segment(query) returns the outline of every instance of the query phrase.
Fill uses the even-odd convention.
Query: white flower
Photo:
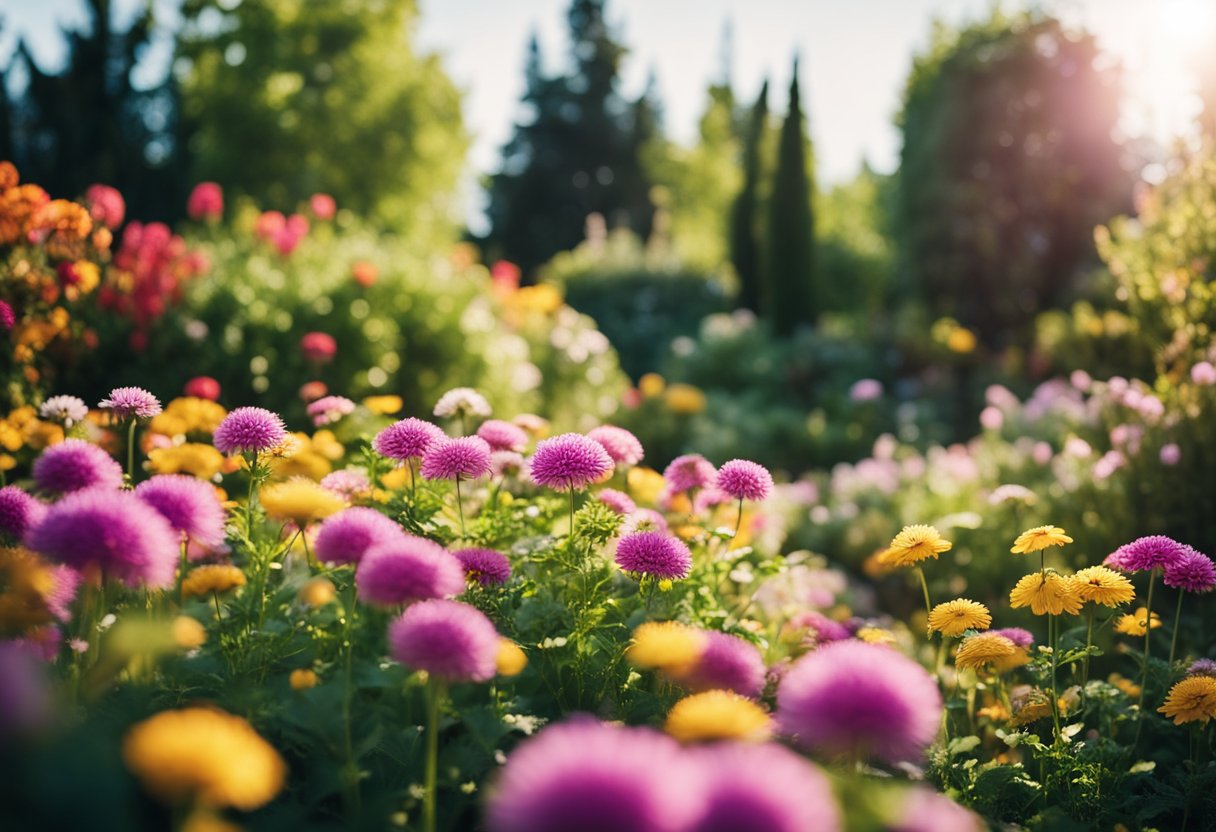
[[[80,398],[68,395],[59,395],[48,399],[40,406],[40,414],[44,419],[62,422],[64,426],[69,428],[74,424],[85,419],[88,413],[88,407]]]
[[[450,390],[443,394],[434,408],[434,415],[438,417],[447,417],[457,415],[469,415],[479,417],[489,417],[492,411],[488,402],[482,395],[472,388],[463,387]]]

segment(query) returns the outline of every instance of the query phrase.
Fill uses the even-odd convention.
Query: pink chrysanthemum
[[[399,663],[449,681],[487,681],[495,675],[499,636],[492,622],[482,612],[469,605],[449,600],[427,600],[413,605],[390,624],[388,634],[390,653]]]
[[[299,344],[302,355],[307,361],[315,363],[325,363],[333,359],[337,351],[337,342],[330,334],[315,331],[306,333],[301,338]]]
[[[155,476],[139,485],[135,490],[136,496],[159,512],[180,535],[198,541],[202,546],[213,547],[223,543],[225,535],[225,513],[214,487],[208,483],[189,475],[169,474]]]
[[[454,480],[458,477],[466,479],[474,479],[489,473],[491,453],[488,443],[476,435],[452,439],[439,439],[424,455],[421,470],[422,477],[429,480],[440,479]]]
[[[120,387],[112,390],[108,398],[99,402],[98,407],[102,409],[109,410],[116,416],[122,419],[149,419],[161,413],[162,407],[158,399],[148,391],[137,387]]]
[[[631,465],[636,464],[644,458],[644,450],[641,443],[634,434],[625,429],[610,425],[603,425],[592,429],[587,433],[587,437],[599,443],[605,450],[614,463],[619,464]]]
[[[312,418],[314,426],[318,427],[339,421],[342,417],[355,411],[356,405],[351,399],[342,396],[332,395],[323,397],[314,401],[307,406],[306,413]]]
[[[799,755],[775,743],[759,744],[724,743],[695,748],[689,755],[702,771],[704,801],[700,817],[688,827],[689,832],[790,832],[835,832],[841,829],[841,817],[827,777],[813,764]]]
[[[612,460],[601,444],[580,434],[567,433],[538,442],[530,463],[530,475],[535,484],[561,491],[581,489],[601,478],[614,468]]]
[[[144,503],[132,493],[101,488],[92,488],[67,495],[49,508],[44,519],[26,535],[25,545],[51,559],[80,570],[90,568],[99,569],[105,577],[117,579],[130,586],[166,587],[172,584],[178,557],[177,535],[166,519],[157,511]]]
[[[983,828],[977,816],[945,796],[929,788],[915,787],[908,790],[901,803],[893,825],[886,828],[893,832],[978,832]]]
[[[94,184],[89,186],[85,193],[85,200],[88,204],[90,214],[94,220],[109,229],[114,230],[121,224],[125,215],[125,202],[120,192],[116,189],[110,186],[102,184]]]
[[[465,588],[464,572],[459,561],[450,553],[434,542],[402,533],[400,538],[373,547],[365,551],[355,575],[359,597],[368,603],[390,607],[422,600],[450,597],[460,594]]]
[[[39,523],[47,511],[47,507],[31,495],[16,486],[7,486],[0,489],[0,537],[6,537],[16,540],[21,540],[28,530]]]
[[[936,735],[942,719],[942,699],[935,680],[917,663],[890,648],[855,640],[832,643],[802,657],[786,672],[778,689],[776,718],[782,732],[801,746],[826,754],[878,759],[892,764],[919,759]]]
[[[791,630],[807,630],[806,640],[814,646],[818,646],[833,642],[847,640],[853,635],[846,626],[816,611],[804,611],[792,617],[787,625]]]
[[[461,564],[467,578],[476,581],[484,587],[497,586],[506,583],[511,573],[510,562],[504,555],[494,550],[482,548],[470,548],[456,551],[453,554]]]
[[[719,505],[733,502],[737,499],[730,494],[713,485],[698,490],[693,501],[693,507],[694,513],[700,513]],[[670,504],[670,495],[664,495],[667,499],[668,504]]]
[[[412,417],[397,422],[380,431],[373,440],[373,449],[382,456],[402,461],[412,458],[422,458],[434,444],[445,437],[443,431],[437,426],[429,422]]]
[[[321,479],[320,483],[322,487],[342,497],[349,502],[363,498],[371,494],[372,488],[371,482],[367,475],[359,469],[348,468],[332,472]]]
[[[1192,593],[1206,593],[1216,587],[1216,566],[1208,556],[1187,545],[1183,554],[1175,560],[1165,566],[1163,581],[1168,586]]]
[[[678,457],[669,464],[664,472],[667,489],[674,493],[680,493],[707,486],[713,482],[716,476],[716,470],[712,464],[700,454],[689,454]]]
[[[226,455],[242,453],[256,453],[266,451],[282,443],[287,436],[283,420],[276,414],[260,407],[240,407],[230,412],[217,427],[213,437],[213,442],[216,448]]]
[[[119,489],[123,484],[122,466],[99,447],[81,439],[68,439],[58,444],[48,447],[34,463],[32,470],[33,477],[40,490],[58,494],[69,493],[92,487]]]
[[[991,630],[988,633],[1003,636],[1011,641],[1017,646],[1023,648],[1029,648],[1034,642],[1034,638],[1032,633],[1022,628],[1013,627]]]
[[[691,554],[685,544],[676,537],[658,531],[645,531],[625,535],[617,542],[615,562],[624,571],[640,575],[647,575],[660,579],[681,579],[687,577],[691,568]]]
[[[223,193],[221,187],[213,182],[200,182],[193,189],[188,197],[187,212],[190,218],[196,220],[217,220],[223,215]]]
[[[615,513],[624,516],[628,516],[637,510],[636,503],[626,493],[613,489],[604,489],[598,492],[595,496]]]
[[[683,832],[703,809],[704,790],[701,772],[672,739],[647,728],[629,728],[604,724],[583,715],[543,729],[535,738],[526,741],[507,758],[488,800],[486,825],[489,832],[660,832]]]
[[[492,451],[521,451],[526,447],[528,440],[528,435],[523,429],[509,422],[495,419],[489,419],[478,428],[476,435],[487,441]]]
[[[359,563],[367,552],[373,548],[406,542],[406,535],[398,524],[385,515],[374,509],[365,507],[352,507],[324,519],[312,544],[318,561],[331,564]]]
[[[1147,571],[1159,567],[1167,567],[1184,556],[1188,547],[1164,535],[1153,535],[1143,537],[1122,546],[1108,556],[1104,561],[1105,565],[1129,572]]]
[[[695,663],[687,674],[682,674],[679,678],[680,684],[692,691],[705,691],[714,689],[729,690],[746,697],[757,698],[763,690],[765,679],[766,669],[758,649],[751,643],[739,637],[715,631],[707,631],[705,635],[705,644]]]
[[[491,472],[494,477],[517,476],[524,471],[526,464],[524,458],[520,453],[512,451],[492,451],[491,456]]]
[[[763,501],[769,497],[773,488],[773,480],[768,470],[759,464],[746,460],[737,459],[726,462],[717,472],[716,487],[738,500]]]

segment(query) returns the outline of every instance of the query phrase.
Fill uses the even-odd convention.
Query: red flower
[[[211,221],[221,219],[223,212],[223,192],[219,185],[213,182],[203,182],[196,185],[188,198],[187,213],[191,219]]]
[[[110,229],[117,228],[122,222],[125,215],[125,202],[119,191],[112,187],[100,184],[94,184],[87,189],[85,199],[89,206],[90,213],[95,221]]]
[[[186,384],[184,390],[185,395],[193,397],[215,401],[219,398],[221,391],[220,383],[215,379],[204,375],[190,379]]]
[[[337,347],[335,339],[326,333],[318,332],[310,332],[301,337],[300,348],[306,360],[318,363],[325,363],[331,360],[336,353]]]
[[[310,209],[313,215],[318,219],[324,221],[332,219],[336,213],[336,203],[334,199],[331,195],[323,193],[318,193],[311,196],[310,201]]]

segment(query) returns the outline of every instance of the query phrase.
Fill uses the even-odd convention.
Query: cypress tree
[[[798,62],[795,56],[789,94],[789,108],[780,133],[777,163],[767,216],[768,237],[761,305],[775,332],[783,336],[791,335],[799,325],[813,323],[816,311],[813,285],[814,233],[811,203],[812,184],[808,169],[809,143],[805,136],[798,81]]]
[[[761,151],[767,119],[768,83],[766,79],[752,108],[748,122],[743,155],[744,183],[731,208],[729,224],[730,257],[740,283],[738,300],[739,306],[758,313],[760,309],[761,279],[761,249],[757,238],[758,188],[761,172]]]

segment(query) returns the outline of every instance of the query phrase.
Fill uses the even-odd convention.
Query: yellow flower
[[[192,812],[181,828],[181,832],[243,832],[242,827],[229,822],[209,811],[201,810]]]
[[[47,604],[47,597],[55,588],[55,578],[51,566],[33,553],[21,547],[11,548],[0,548],[0,634],[18,635],[31,628],[51,622],[52,614]]]
[[[935,527],[927,525],[910,525],[901,530],[892,541],[884,556],[884,561],[889,565],[899,567],[913,566],[929,558],[937,559],[940,553],[948,551],[952,548],[952,543],[944,539]]]
[[[195,433],[211,435],[227,415],[226,409],[214,401],[193,397],[180,397],[170,401],[163,411],[152,419],[148,428],[153,432],[169,436],[175,436]]]
[[[333,436],[327,431],[318,431],[317,436],[321,437],[320,443],[303,433],[289,434],[282,446],[271,452],[271,468],[276,476],[284,478],[304,478],[318,481],[331,472],[333,468],[328,454],[328,445]]]
[[[893,633],[886,629],[877,627],[861,627],[856,634],[857,638],[864,642],[872,644],[890,645],[896,643],[896,638]]]
[[[1134,587],[1128,578],[1104,566],[1099,565],[1085,568],[1074,574],[1072,578],[1075,589],[1083,601],[1096,603],[1112,607],[1131,601],[1135,595]]]
[[[175,644],[182,649],[189,650],[199,647],[206,642],[206,631],[202,624],[191,616],[176,616],[171,623],[171,636]]]
[[[628,488],[630,493],[639,505],[654,505],[658,499],[665,486],[665,481],[662,474],[650,468],[642,466],[636,466],[629,469],[627,477]]]
[[[316,577],[306,582],[299,591],[299,598],[302,603],[311,607],[321,607],[333,602],[336,598],[336,587],[328,578]]]
[[[1061,546],[1073,542],[1072,538],[1068,536],[1062,528],[1048,525],[1033,528],[1025,531],[1017,537],[1011,551],[1013,553],[1033,553],[1052,546]]]
[[[162,712],[134,726],[124,738],[122,753],[125,764],[149,792],[166,804],[175,805],[199,804],[212,807],[229,807],[249,811],[263,806],[276,796],[284,784],[286,766],[279,754],[245,720],[222,711],[197,707]]]
[[[691,415],[699,413],[705,410],[707,403],[706,395],[697,387],[681,383],[677,383],[668,387],[664,395],[664,401],[669,410],[680,415]]]
[[[681,742],[728,740],[760,742],[768,740],[772,733],[771,720],[768,714],[754,701],[733,692],[721,690],[711,690],[687,697],[677,702],[669,713],[664,726],[666,732]]]
[[[1010,718],[1010,714],[1003,703],[995,702],[976,711],[976,717],[985,718],[995,722],[1002,722]]]
[[[319,683],[319,677],[313,670],[305,668],[299,668],[292,671],[289,677],[289,682],[293,691],[298,691],[313,688]]]
[[[642,669],[657,669],[680,675],[690,671],[700,657],[705,645],[705,636],[696,629],[677,622],[647,622],[634,629],[633,639],[625,654],[627,660]]]
[[[526,668],[528,660],[526,655],[519,645],[509,639],[501,638],[499,642],[496,658],[496,666],[498,675],[509,677],[517,676]]]
[[[259,493],[259,498],[268,516],[277,520],[290,520],[301,528],[311,522],[325,518],[345,508],[345,503],[340,497],[311,480],[302,478],[296,478],[264,487]]]
[[[1149,623],[1146,619],[1148,612],[1147,608],[1142,606],[1137,609],[1134,614],[1125,614],[1116,619],[1114,630],[1119,633],[1142,638],[1146,633]],[[1151,616],[1151,628],[1155,629],[1161,627],[1161,620],[1157,613],[1153,612]]]
[[[1015,644],[1015,649],[1014,653],[1008,656],[997,658],[992,661],[992,667],[995,672],[1000,673],[1005,673],[1029,663],[1030,657],[1028,650]]]
[[[224,456],[211,445],[196,443],[186,443],[181,445],[150,450],[148,456],[151,469],[159,474],[185,473],[207,481],[212,479],[224,468]]]
[[[233,565],[213,564],[198,567],[189,572],[182,581],[181,591],[185,597],[204,596],[211,593],[222,593],[246,584],[246,578],[241,569]]]
[[[1050,695],[1036,688],[1037,689],[1029,689],[1021,695],[1012,696],[1013,714],[1011,721],[1011,726],[1018,727],[1052,715],[1052,708]]]
[[[391,415],[396,414],[403,408],[404,404],[402,397],[394,395],[378,395],[366,397],[362,402],[365,407],[373,413],[379,415]]]
[[[1038,615],[1050,614],[1057,615],[1064,613],[1076,615],[1080,610],[1083,602],[1071,579],[1064,577],[1053,571],[1049,570],[1044,573],[1036,572],[1027,575],[1020,579],[1010,594],[1010,603],[1013,608],[1030,607],[1033,614]]]
[[[947,338],[946,344],[947,348],[956,353],[963,354],[968,354],[974,350],[977,344],[976,336],[969,329],[959,326],[951,330]]]
[[[666,383],[663,377],[655,373],[647,373],[640,378],[638,384],[638,388],[645,398],[654,398],[662,395],[666,387]]]
[[[1176,683],[1170,690],[1163,705],[1157,710],[1168,718],[1172,718],[1177,726],[1188,722],[1199,721],[1206,723],[1216,715],[1216,678],[1204,675],[1197,675],[1185,678]]]
[[[983,604],[965,599],[959,599],[936,605],[928,616],[929,630],[941,632],[944,636],[957,637],[968,629],[985,630],[990,626],[992,620],[988,608]]]
[[[1128,697],[1134,699],[1139,698],[1141,687],[1133,681],[1128,679],[1117,673],[1111,673],[1108,678],[1108,682],[1123,693]]]
[[[960,645],[955,656],[955,664],[958,669],[979,668],[988,663],[1014,655],[1017,649],[1016,645],[1010,639],[996,633],[983,633],[966,638]]]

